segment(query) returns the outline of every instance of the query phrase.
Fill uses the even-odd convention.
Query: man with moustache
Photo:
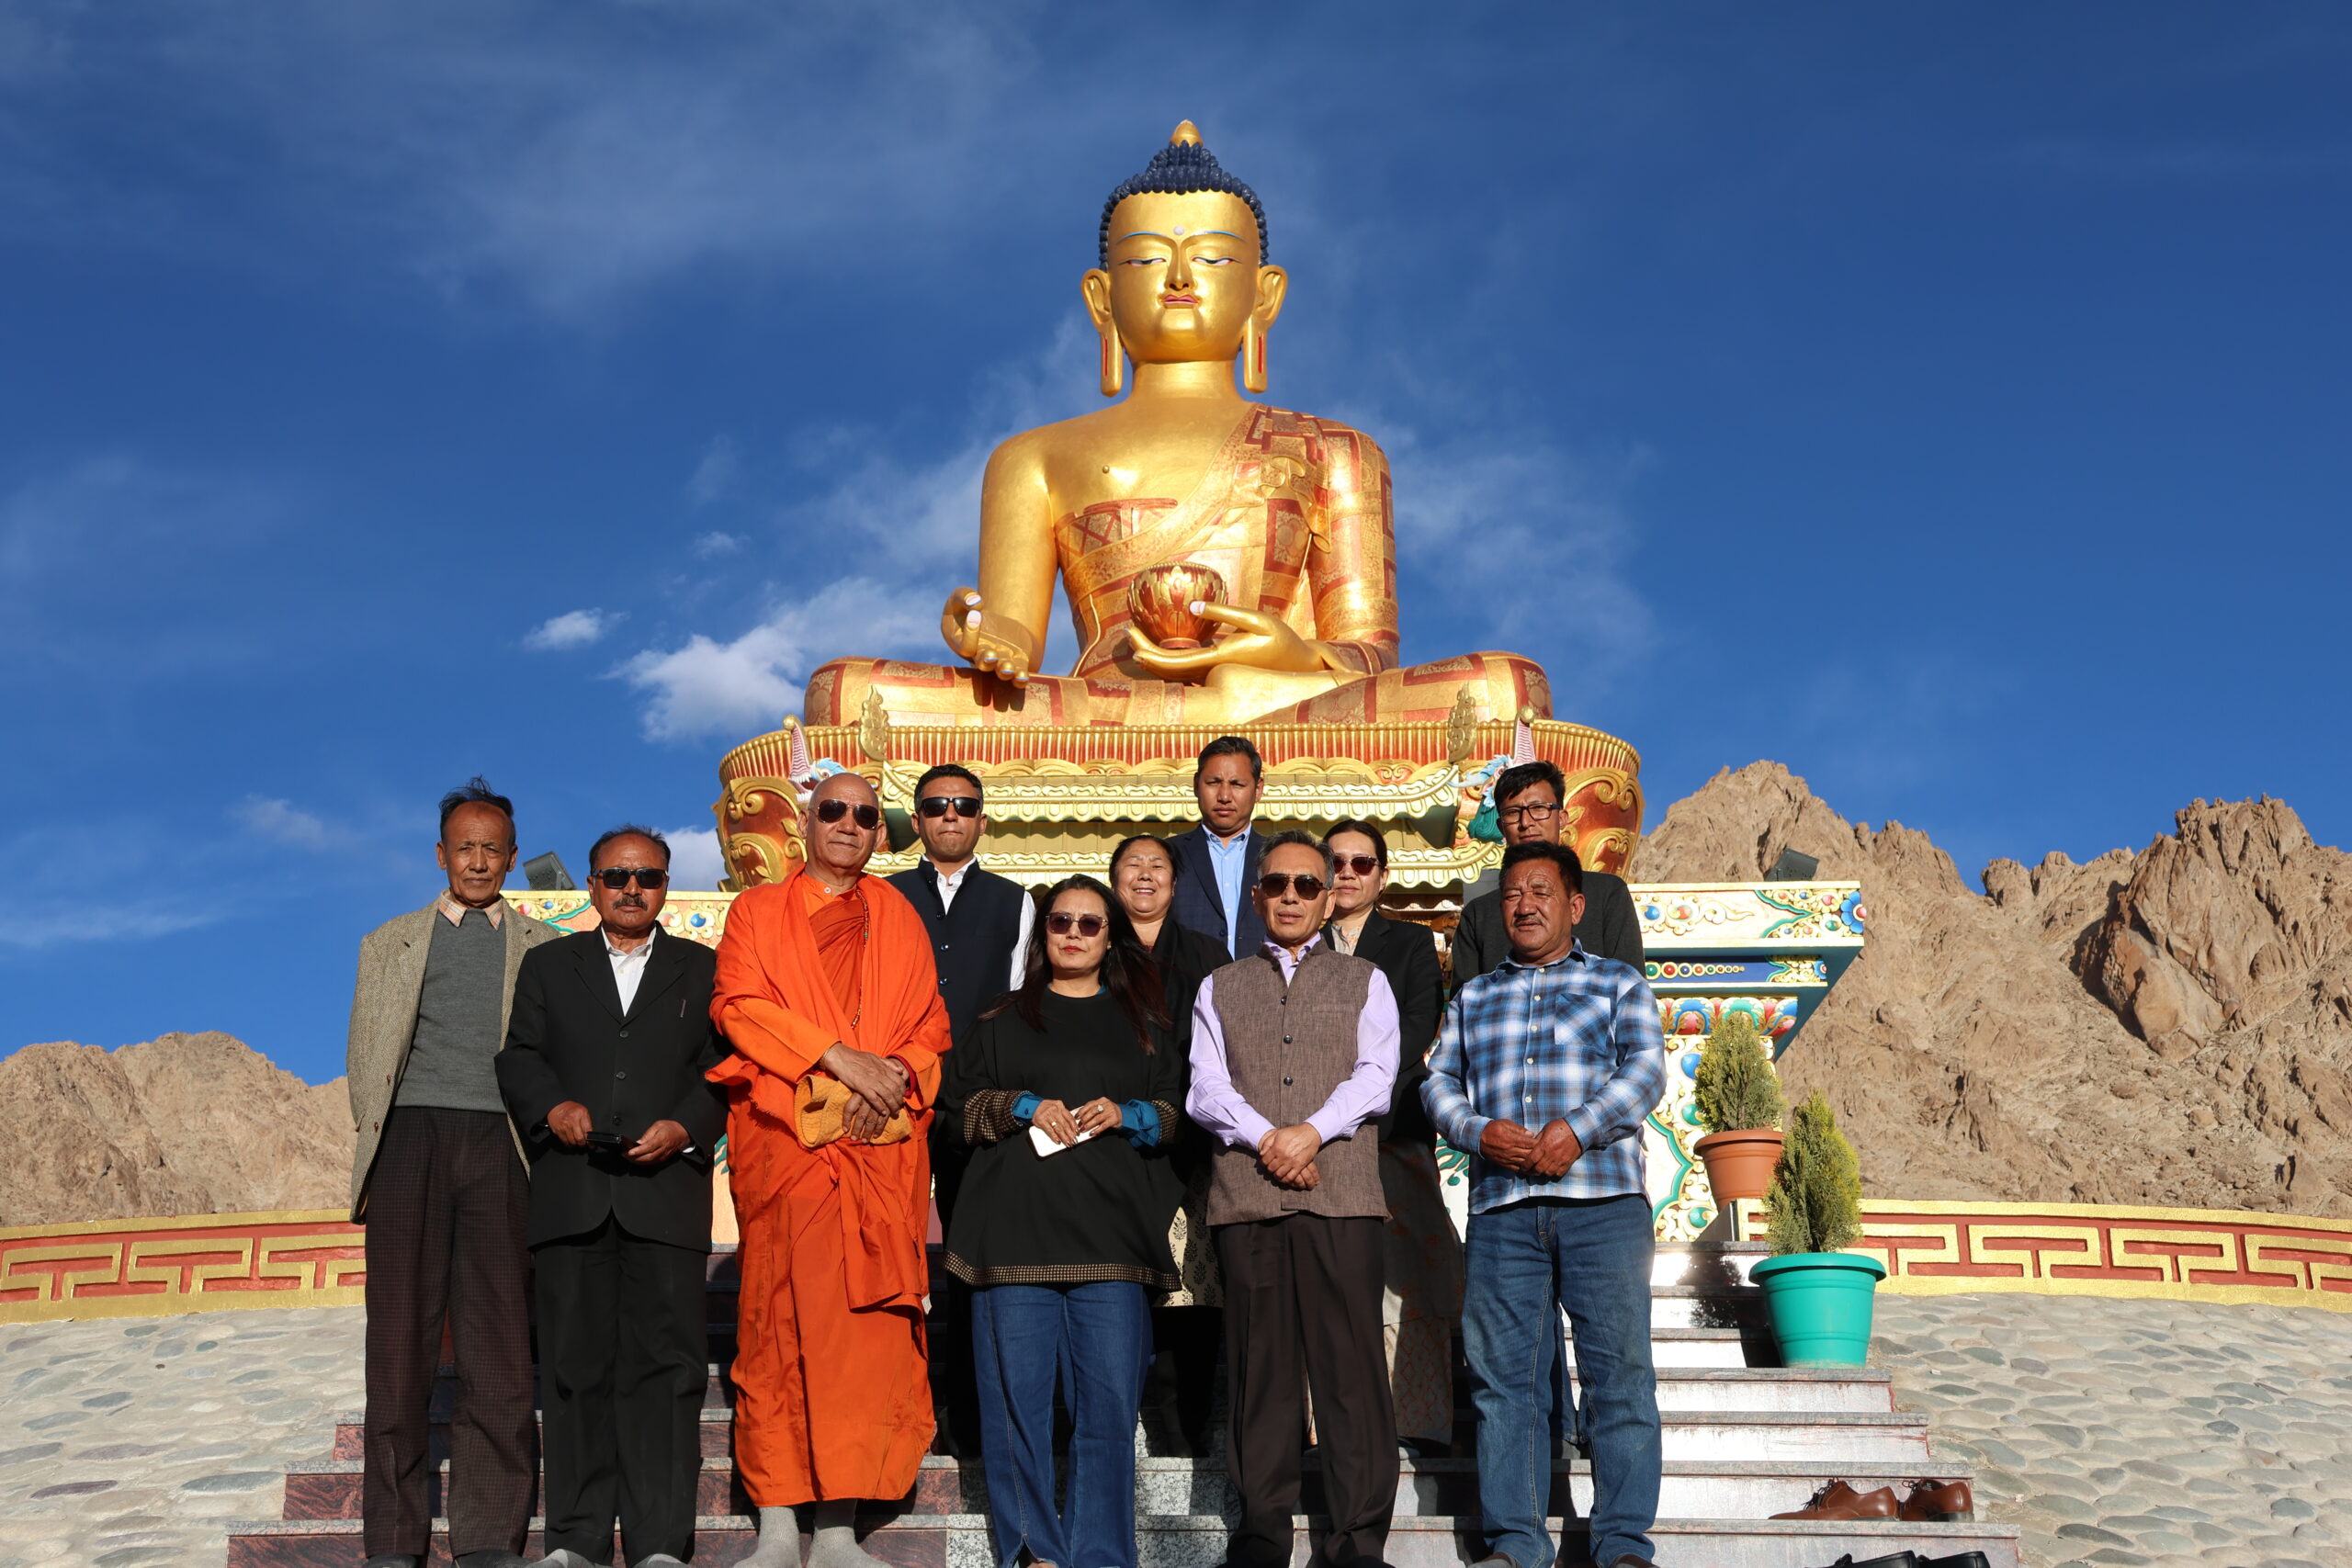
[[[1333,872],[1328,850],[1308,834],[1289,830],[1268,840],[1252,901],[1268,935],[1261,950],[1208,976],[1195,996],[1188,1112],[1216,1143],[1207,1215],[1224,1277],[1229,1388],[1228,1466],[1241,1510],[1227,1557],[1238,1568],[1288,1568],[1300,1487],[1304,1395],[1311,1392],[1317,1414],[1330,1529],[1313,1547],[1316,1562],[1379,1563],[1391,1524],[1399,1468],[1382,1320],[1384,1202],[1374,1119],[1387,1109],[1398,1066],[1399,1010],[1384,975],[1371,961],[1338,953],[1322,940]]]
[[[432,904],[381,925],[362,941],[349,1033],[347,1077],[356,1134],[352,1219],[366,1224],[367,1401],[363,1427],[363,1542],[368,1568],[419,1568],[431,1546],[429,1406],[446,1323],[458,1377],[450,1416],[449,1547],[461,1568],[519,1568],[534,1487],[532,1385],[525,1239],[528,1192],[524,1154],[500,1094],[495,1063],[505,1039],[510,1002],[525,953],[564,934],[504,906],[500,891],[516,856],[513,804],[478,776],[441,798],[436,857],[447,885]]]
[[[1529,842],[1559,843],[1567,824],[1566,779],[1556,763],[1538,760],[1509,768],[1498,776],[1491,791],[1505,846]],[[1574,937],[1588,953],[1622,962],[1641,974],[1645,957],[1639,921],[1627,885],[1619,876],[1588,869],[1583,872],[1584,910]],[[1473,897],[1464,908],[1453,938],[1450,964],[1456,987],[1497,967],[1510,952],[1498,888]]]
[[[749,889],[734,901],[718,952],[713,1015],[733,1053],[708,1075],[729,1089],[728,1168],[742,1239],[734,1427],[738,1472],[760,1517],[753,1568],[796,1568],[801,1558],[797,1505],[813,1504],[812,1568],[875,1568],[853,1532],[856,1499],[896,1499],[910,1490],[933,1433],[922,1304],[929,1287],[924,1246],[929,1200],[928,1128],[951,1035],[926,931],[914,907],[886,881],[865,874],[883,833],[879,797],[863,776],[840,772],[816,784],[802,820],[808,855],[780,882]]]
[[[725,1129],[725,1098],[704,1076],[723,1054],[709,1015],[716,959],[705,945],[661,931],[671,851],[660,833],[633,825],[610,829],[591,846],[589,890],[600,924],[530,953],[521,968],[499,1079],[511,1114],[532,1147],[530,1224],[542,1389],[547,1568],[586,1568],[608,1560],[616,1518],[630,1563],[677,1568],[692,1554],[700,1463],[699,1423],[707,1381],[706,1275],[710,1239],[712,1153]]]
[[[1255,956],[1265,939],[1265,928],[1249,890],[1255,885],[1268,840],[1252,828],[1251,818],[1264,790],[1262,760],[1255,745],[1244,736],[1224,736],[1211,741],[1198,755],[1193,787],[1202,816],[1201,825],[1168,841],[1179,871],[1172,910],[1176,923],[1211,937],[1230,958]]]
[[[1433,1124],[1454,1148],[1475,1151],[1465,1253],[1464,1345],[1476,1392],[1480,1493],[1491,1552],[1479,1568],[1551,1568],[1555,1549],[1544,1519],[1555,1453],[1548,1417],[1562,1310],[1573,1326],[1595,1495],[1589,1527],[1591,1561],[1607,1568],[1648,1568],[1660,1479],[1661,1440],[1650,1339],[1652,1223],[1645,1179],[1641,1127],[1665,1087],[1664,1047],[1656,999],[1641,975],[1623,964],[1587,953],[1574,934],[1584,909],[1581,867],[1572,849],[1535,840],[1505,852],[1500,897],[1512,948],[1499,966],[1465,985],[1452,1002],[1430,1057],[1422,1096]]]

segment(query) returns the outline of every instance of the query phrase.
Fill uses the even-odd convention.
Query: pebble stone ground
[[[1979,1516],[2020,1526],[2025,1561],[2034,1568],[2154,1564],[2227,1568],[2341,1568],[2352,1560],[2352,1315],[2306,1309],[1988,1293],[1879,1298],[1872,1361],[1894,1369],[1898,1404],[1930,1416],[1938,1451],[1974,1461]]]
[[[1894,1369],[1899,1404],[1932,1415],[1939,1450],[1976,1463],[1981,1513],[2020,1525],[2030,1568],[2154,1564],[2226,1568],[2337,1568],[2352,1560],[2352,1316],[2308,1310],[1981,1293],[1943,1297],[1881,1296],[1873,1361]],[[285,1463],[326,1453],[335,1415],[361,1404],[361,1314],[319,1308],[0,1327],[0,1565],[213,1565],[223,1561],[223,1518],[277,1517]]]

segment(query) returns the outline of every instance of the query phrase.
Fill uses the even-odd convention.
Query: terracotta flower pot
[[[1778,1130],[1761,1129],[1720,1132],[1699,1139],[1693,1146],[1706,1168],[1710,1189],[1718,1205],[1739,1200],[1761,1200],[1768,1194],[1785,1136]]]

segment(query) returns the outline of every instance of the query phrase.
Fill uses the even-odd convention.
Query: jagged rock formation
[[[2143,852],[2115,851],[2080,866],[2055,853],[2033,868],[1996,861],[1977,895],[1925,835],[1891,821],[1880,831],[1846,822],[1779,763],[1724,772],[1668,810],[1634,863],[1645,883],[1754,878],[1789,847],[1820,857],[1822,876],[1862,881],[1871,915],[1870,943],[1781,1064],[1793,1093],[1823,1088],[1860,1146],[1867,1187],[1885,1196],[2121,1202],[2352,1214],[2352,855],[2313,844],[2295,813],[2279,802],[2193,803]]]
[[[311,1087],[225,1033],[174,1034],[114,1051],[67,1043],[30,1044],[0,1061],[0,1124],[11,1129],[5,1155],[0,1155],[0,1224],[30,1224],[129,1216],[334,1208],[346,1201],[354,1143],[343,1079]]]

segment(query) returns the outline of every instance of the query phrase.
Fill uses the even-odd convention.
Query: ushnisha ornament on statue
[[[1219,623],[1205,614],[1208,606],[1227,603],[1227,587],[1222,575],[1211,567],[1191,562],[1170,562],[1152,567],[1138,574],[1129,591],[1127,608],[1131,625],[1161,649],[1187,650],[1204,648],[1215,639]]]

